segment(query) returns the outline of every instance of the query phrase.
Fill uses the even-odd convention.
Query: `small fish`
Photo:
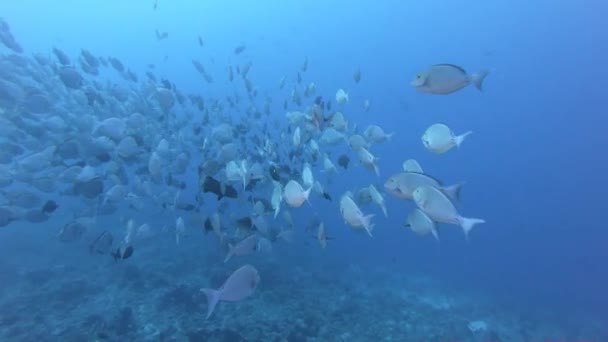
[[[134,248],[130,245],[125,248],[121,250],[121,248],[120,247],[115,250],[111,255],[113,256],[115,260],[120,260],[120,259],[124,260],[130,258],[134,252]]]
[[[46,214],[50,214],[54,212],[59,206],[54,200],[49,200],[42,206],[41,211]]]
[[[338,164],[345,169],[348,169],[348,164],[349,166],[350,158],[346,155],[344,154],[340,156],[338,160]]]
[[[245,52],[246,47],[245,45],[240,45],[238,46],[233,50],[234,54],[241,54],[244,50]]]
[[[199,46],[202,46],[200,47],[204,46],[204,43],[202,38],[199,34],[198,39]]]

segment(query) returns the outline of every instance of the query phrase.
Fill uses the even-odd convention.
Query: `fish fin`
[[[490,70],[483,70],[475,74],[471,75],[471,81],[479,91],[483,91],[483,82],[490,72]]]
[[[465,236],[468,241],[468,235],[475,225],[478,224],[485,223],[486,221],[482,219],[476,218],[472,218],[458,217],[458,222],[462,228],[465,234]]]
[[[450,186],[441,188],[441,191],[449,198],[453,201],[459,202],[460,198],[460,192],[462,188],[465,183],[459,183]]]
[[[234,255],[234,249],[235,249],[234,245],[230,244],[229,245],[229,250],[224,260],[224,264],[225,263]]]
[[[371,223],[371,219],[375,216],[375,214],[371,214],[362,217],[362,222],[363,226],[370,237],[373,237],[372,232],[375,225]]]
[[[208,307],[206,318],[207,319],[210,317],[218,303],[221,297],[221,291],[212,289],[203,288],[199,290],[205,293],[206,297],[207,297]]]
[[[437,241],[437,242],[441,242],[440,241],[437,230],[434,227],[431,231],[432,234]]]
[[[467,136],[473,133],[472,131],[469,131],[465,133],[454,137],[454,142],[459,149],[460,146]]]

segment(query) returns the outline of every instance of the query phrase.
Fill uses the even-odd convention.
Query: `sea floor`
[[[451,290],[431,278],[401,274],[387,268],[378,267],[371,269],[352,264],[328,263],[319,268],[315,262],[306,262],[297,266],[258,256],[236,259],[226,264],[217,261],[216,256],[199,253],[186,258],[169,253],[151,262],[115,262],[109,259],[91,266],[88,260],[79,260],[78,267],[51,261],[44,267],[22,267],[4,263],[1,269],[3,282],[0,287],[0,341],[307,341],[607,341],[606,325],[590,319],[583,320],[584,325],[541,310],[526,313],[504,309],[491,299]],[[259,288],[253,296],[239,303],[220,303],[210,319],[205,319],[206,298],[198,289],[209,286],[218,287],[235,268],[248,262],[258,268],[262,278]],[[476,333],[470,328],[476,324],[482,327]]]

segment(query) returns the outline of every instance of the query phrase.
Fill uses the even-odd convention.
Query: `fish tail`
[[[234,255],[234,249],[235,249],[234,245],[230,244],[229,245],[229,250],[224,260],[224,264],[225,263]]]
[[[362,222],[363,226],[370,237],[373,237],[372,232],[375,225],[371,223],[371,219],[375,216],[375,214],[371,214],[362,217]]]
[[[476,73],[471,76],[471,81],[479,91],[483,91],[483,83],[485,79],[489,74],[491,70],[483,70],[477,73]]]
[[[385,205],[382,205],[381,208],[384,214],[384,216],[388,218],[387,210]]]
[[[469,131],[465,133],[454,137],[454,141],[457,147],[460,147],[461,143],[465,140],[466,137],[473,133],[472,131]]]
[[[458,183],[441,189],[444,194],[453,201],[459,201],[460,199],[460,191],[461,191],[464,184],[465,183]]]
[[[221,292],[217,290],[205,288],[204,288],[199,291],[206,293],[205,294],[207,298],[208,305],[208,309],[206,319],[210,317],[218,303],[221,297]]]
[[[459,216],[458,221],[464,232],[467,239],[468,241],[468,235],[475,225],[483,223],[487,222],[486,221],[482,219],[476,218],[470,218],[460,217]]]

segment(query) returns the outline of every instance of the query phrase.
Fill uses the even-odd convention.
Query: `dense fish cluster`
[[[197,231],[211,234],[225,252],[217,261],[245,260],[247,255],[271,251],[274,243],[294,241],[297,227],[316,238],[321,248],[328,248],[329,233],[339,227],[329,227],[316,216],[308,226],[293,221],[290,210],[310,211],[317,201],[336,202],[337,212],[347,227],[373,238],[375,228],[381,226],[375,219],[374,208],[388,218],[385,195],[415,203],[417,208],[403,218],[414,232],[421,235],[430,234],[439,239],[437,224],[460,225],[467,237],[474,226],[485,221],[462,216],[455,207],[462,184],[448,186],[426,173],[415,160],[409,159],[389,173],[382,190],[373,184],[352,184],[348,191],[336,194],[326,190],[331,179],[345,173],[366,172],[375,177],[387,177],[379,167],[375,147],[379,144],[390,144],[393,134],[374,124],[359,130],[348,116],[349,92],[343,88],[328,96],[318,95],[315,82],[303,82],[310,63],[305,58],[292,85],[285,76],[278,84],[281,89],[290,89],[290,95],[282,101],[283,114],[272,110],[275,99],[262,97],[248,72],[254,67],[246,58],[247,45],[236,46],[231,53],[242,63],[226,65],[226,75],[213,75],[201,61],[192,60],[193,69],[206,83],[232,82],[239,91],[222,98],[183,93],[174,83],[155,74],[152,67],[143,75],[135,74],[116,57],[98,56],[83,48],[78,56],[70,56],[56,46],[50,53],[26,54],[12,34],[7,23],[0,18],[0,40],[9,53],[0,54],[0,227],[7,229],[17,220],[41,225],[58,212],[69,210],[70,219],[57,229],[57,244],[85,241],[91,252],[120,262],[136,256],[138,242],[169,232],[178,245]],[[456,65],[440,64],[420,72],[410,84],[417,89],[428,94],[451,94],[471,84],[480,89],[488,71],[470,75]],[[261,278],[254,266],[246,265],[234,271],[219,290],[203,289],[209,301],[208,318],[220,301],[239,301],[253,294]],[[438,123],[430,126],[422,136],[422,144],[432,153],[441,154],[461,145],[470,132],[457,135],[446,125]],[[122,228],[104,229],[97,224],[99,217],[119,212],[133,215],[124,218]],[[170,218],[171,224],[136,222],[135,215],[142,212],[161,213]],[[353,72],[353,87],[364,80],[361,69]],[[156,30],[157,40],[169,39],[169,33]],[[206,203],[218,200],[217,210],[210,212]],[[370,100],[364,100],[363,110],[370,111]],[[198,45],[204,47],[204,40],[199,36]]]

